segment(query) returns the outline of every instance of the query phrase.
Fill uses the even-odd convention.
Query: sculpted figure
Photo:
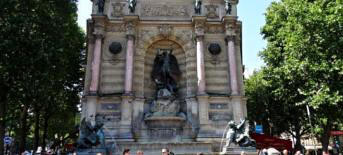
[[[135,11],[135,9],[137,1],[135,0],[128,0],[129,4],[128,6],[130,11],[130,13],[134,13]]]
[[[237,144],[241,147],[255,146],[255,142],[250,139],[248,125],[245,124],[246,120],[244,119],[245,120],[241,120],[241,121],[237,126],[234,121],[230,121],[228,124],[229,128],[226,134],[226,145],[224,146],[224,150],[232,144],[230,143],[234,143]]]
[[[104,10],[105,0],[98,0],[97,3],[98,8],[98,12],[99,14],[103,14]]]
[[[98,146],[100,143],[101,147],[105,147],[105,140],[104,133],[102,129],[103,123],[100,123],[96,122],[96,123],[93,127],[91,123],[84,118],[81,122],[80,131],[80,136],[78,140],[77,141],[77,148],[86,149],[94,147],[92,146]]]
[[[172,54],[172,50],[164,51],[161,55],[161,50],[159,50],[157,55],[156,56],[154,61],[153,70],[151,76],[152,79],[155,83],[157,87],[157,92],[162,89],[166,89],[172,94],[174,94],[177,90],[177,81],[180,79],[181,75],[181,71],[180,71],[176,57]]]
[[[230,2],[228,1],[230,0],[224,0],[225,2],[225,6],[226,14],[232,15],[231,14],[232,10],[232,6]]]
[[[195,8],[195,13],[197,14],[201,14],[201,9],[202,1],[200,0],[196,0],[195,2],[195,6],[194,10]]]

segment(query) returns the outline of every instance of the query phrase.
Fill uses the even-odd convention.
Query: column
[[[231,35],[227,37],[227,45],[228,61],[229,67],[230,81],[231,95],[239,95],[238,85],[237,68],[236,52],[235,45],[235,38],[237,38],[233,35]]]
[[[205,76],[205,71],[204,54],[204,49],[203,44],[204,36],[202,35],[198,35],[196,39],[197,39],[197,76],[198,82],[197,80],[198,87],[197,94],[200,95],[205,95],[206,93],[206,86],[205,81],[206,83]]]
[[[126,58],[125,75],[125,94],[132,94],[132,90],[133,76],[133,67],[134,67],[133,63],[134,47],[134,36],[132,35],[127,35],[127,43]]]
[[[91,67],[92,68],[91,75],[90,93],[97,93],[98,89],[99,81],[100,67],[101,53],[102,41],[103,35],[99,33],[94,35],[96,39],[95,41],[95,45],[93,53],[93,57]]]
[[[204,29],[206,21],[206,17],[202,16],[195,16],[197,17],[193,17],[194,26],[196,37],[196,50],[197,74],[197,86],[198,86],[197,90],[197,94],[198,96],[201,95],[201,96],[206,95],[206,86],[205,71],[204,52],[204,39],[205,31]]]

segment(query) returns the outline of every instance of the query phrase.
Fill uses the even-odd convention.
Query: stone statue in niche
[[[151,78],[154,82],[156,84],[157,90],[157,97],[161,97],[166,96],[161,92],[165,92],[170,94],[171,95],[175,95],[175,94],[177,90],[177,82],[180,78],[181,77],[181,73],[176,57],[172,54],[172,50],[170,49],[159,49],[154,61],[153,70],[151,74]]]
[[[230,0],[224,0],[225,2],[225,6],[226,14],[231,15],[232,11],[232,6],[230,2],[228,1]]]
[[[201,14],[201,9],[202,1],[200,0],[196,0],[195,3],[195,9],[194,7],[195,11],[195,14]]]
[[[103,14],[104,12],[104,10],[105,0],[97,0],[97,3],[96,3],[98,7],[98,12],[99,14]]]
[[[130,13],[134,13],[135,12],[136,2],[137,4],[136,0],[128,0],[129,5],[128,5],[130,12]]]
[[[146,118],[153,116],[186,116],[180,113],[180,109],[181,109],[179,100],[177,98],[178,84],[177,84],[181,77],[181,73],[176,57],[172,53],[172,49],[159,49],[154,61],[153,69],[151,74],[151,78],[154,82],[156,86],[156,94],[154,95],[154,99],[151,103],[150,112],[145,115],[145,119]]]

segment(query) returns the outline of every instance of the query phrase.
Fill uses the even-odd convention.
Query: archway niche
[[[182,73],[180,80],[179,82],[178,80],[178,96],[180,99],[184,99],[186,97],[187,91],[186,67],[186,56],[184,51],[181,46],[177,43],[173,41],[164,39],[166,40],[160,40],[155,42],[149,46],[145,54],[144,79],[144,97],[149,100],[153,99],[156,89],[155,83],[153,82],[151,78],[151,74],[153,67],[155,56],[156,56],[159,49],[173,49],[172,53],[176,58],[178,62],[180,70]]]

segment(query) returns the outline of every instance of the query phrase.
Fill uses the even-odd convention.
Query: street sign
[[[262,134],[263,132],[263,126],[261,125],[256,125],[255,130],[256,133]]]
[[[5,138],[4,136],[4,140],[3,138],[5,144],[8,145],[10,145],[12,142],[12,138],[7,136]]]

